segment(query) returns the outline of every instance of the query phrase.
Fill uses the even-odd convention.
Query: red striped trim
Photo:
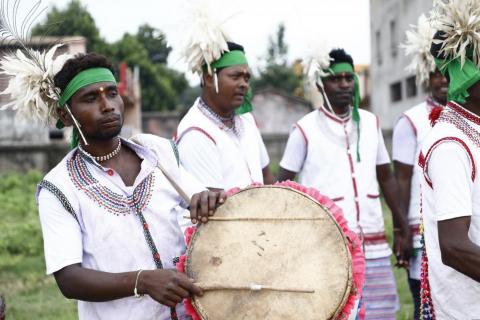
[[[417,136],[417,129],[414,123],[410,117],[404,113],[403,116],[404,114],[404,116],[410,124],[412,127],[414,131],[415,136]]]
[[[380,195],[378,194],[373,195],[371,194],[367,194],[367,198],[374,199],[376,199],[380,197]]]
[[[428,160],[430,158],[431,154],[436,147],[441,143],[451,141],[456,142],[463,146],[467,153],[470,159],[472,166],[472,172],[471,177],[472,181],[474,181],[476,176],[476,172],[475,163],[473,156],[469,148],[465,142],[460,139],[456,137],[445,137],[438,140],[434,143],[432,145],[428,150],[426,156],[424,157],[423,174],[426,181],[431,188],[433,188],[433,187],[432,183],[427,174],[427,170]],[[420,163],[420,158],[419,161]]]
[[[376,120],[377,130],[380,129],[380,121],[378,116],[376,115],[375,114]]]
[[[202,133],[208,138],[216,145],[216,142],[214,138],[208,133],[203,129],[199,127],[189,127],[178,137],[177,138],[175,142],[178,144],[186,133],[187,133],[194,130],[198,131]]]
[[[419,224],[416,224],[408,226],[410,227],[410,231],[412,234],[413,235],[420,235],[420,226]]]
[[[451,101],[447,103],[447,105],[448,107],[458,113],[465,118],[477,124],[478,125],[480,125],[480,117],[467,110],[456,103],[452,101]]]
[[[363,236],[364,242],[366,244],[370,244],[368,245],[377,244],[381,244],[386,242],[386,237],[384,232],[377,232],[379,233],[374,233],[364,234],[364,238]]]
[[[330,112],[325,109],[323,105],[322,106],[319,110],[323,112],[328,118],[338,123],[342,124],[346,123],[350,120],[351,116],[351,115],[343,119],[342,119],[338,117],[333,116]]]
[[[308,139],[304,130],[297,122],[294,126],[299,129],[304,139],[306,145],[308,146]]]
[[[335,201],[340,201],[344,200],[344,197],[342,196],[340,197],[333,198],[330,200],[337,202]]]

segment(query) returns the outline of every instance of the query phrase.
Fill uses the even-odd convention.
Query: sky
[[[266,54],[269,36],[275,36],[279,23],[284,22],[286,31],[285,40],[289,47],[289,61],[305,57],[321,42],[329,46],[343,47],[353,56],[355,63],[366,64],[370,62],[369,0],[245,0],[241,1],[221,0],[209,0],[215,8],[222,8],[216,13],[226,20],[225,27],[233,41],[242,44],[245,48],[248,60],[254,72],[261,66],[261,60]],[[187,24],[192,0],[80,0],[93,16],[103,38],[110,42],[120,39],[125,32],[135,33],[139,25],[147,23],[163,31],[166,35],[173,49],[168,62],[170,67],[186,72],[186,65],[179,55],[182,36]],[[42,6],[64,8],[70,0],[42,0]],[[21,0],[21,7],[27,7],[35,2],[34,0]],[[191,82],[192,76],[187,74]],[[39,21],[45,17],[44,13]]]

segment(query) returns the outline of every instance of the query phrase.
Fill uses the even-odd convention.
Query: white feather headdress
[[[443,33],[444,40],[433,40],[437,44],[442,44],[441,52],[448,60],[453,59],[460,58],[462,68],[467,56],[467,48],[472,51],[472,60],[476,65],[480,67],[480,0],[452,0],[448,1],[440,0],[436,0],[434,6],[434,28]]]
[[[188,68],[193,72],[201,75],[203,72],[202,68],[206,63],[208,70],[210,75],[212,72],[210,64],[220,58],[223,53],[229,51],[227,42],[229,38],[226,32],[223,28],[224,21],[220,19],[218,14],[213,11],[210,1],[206,0],[199,0],[193,7],[188,27],[186,39],[183,45],[183,49],[181,54],[188,64]]]
[[[52,45],[49,49],[42,52],[31,48],[30,30],[35,20],[46,8],[41,8],[41,1],[37,1],[28,11],[23,19],[18,16],[20,0],[14,0],[12,7],[10,1],[2,1],[0,8],[0,31],[1,43],[16,49],[8,51],[0,60],[0,74],[9,78],[8,85],[0,94],[10,96],[11,101],[5,105],[1,109],[11,108],[17,111],[18,116],[50,125],[54,124],[58,117],[56,113],[59,97],[59,89],[55,87],[53,79],[56,73],[60,71],[66,61],[73,56],[66,54],[61,55],[54,59],[55,52],[62,44]]]
[[[62,44],[58,44],[46,51],[40,52],[32,49],[20,50],[5,56],[0,61],[1,69],[0,74],[11,77],[7,87],[0,94],[6,94],[10,95],[11,101],[2,107],[2,109],[10,108],[17,110],[17,114],[25,119],[37,121],[52,126],[58,118],[56,111],[58,107],[58,102],[60,94],[59,88],[55,87],[53,78],[60,70],[66,61],[72,57],[70,54],[63,54],[54,59],[54,55],[57,49]]]
[[[430,73],[434,72],[436,67],[434,58],[430,52],[430,49],[435,30],[432,26],[432,22],[423,14],[418,19],[418,23],[416,26],[412,26],[412,30],[406,31],[406,42],[400,46],[405,50],[405,54],[412,56],[412,60],[405,70],[416,74],[416,78],[417,84],[426,85],[430,77]]]
[[[324,77],[328,75],[328,72],[324,71],[330,67],[330,64],[333,59],[330,57],[329,53],[330,51],[326,44],[320,43],[317,48],[313,49],[313,51],[305,60],[305,65],[304,72],[308,79],[313,83],[318,83],[321,77]]]

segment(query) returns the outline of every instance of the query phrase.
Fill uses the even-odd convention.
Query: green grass
[[[408,284],[408,280],[406,270],[398,268],[394,268],[394,272],[396,280],[397,287],[397,291],[399,295],[400,303],[400,309],[396,316],[398,320],[413,320],[413,311],[414,307],[410,291]],[[387,239],[391,246],[393,241],[392,232],[393,229],[391,216],[390,211],[383,201],[382,203]],[[395,263],[395,258],[391,257],[392,265],[396,264]]]
[[[0,175],[0,234],[0,293],[6,297],[7,307],[7,320],[37,319],[41,320],[72,319],[77,319],[76,301],[68,300],[62,296],[52,276],[46,276],[43,254],[43,245],[40,226],[34,196],[36,185],[42,176],[37,172],[31,172],[25,175],[14,174]],[[397,319],[404,320],[412,319],[413,305],[408,286],[405,269],[395,269],[395,273],[401,306]],[[388,238],[391,244],[392,221],[388,210],[384,205],[385,223]],[[278,170],[278,166],[272,169]]]

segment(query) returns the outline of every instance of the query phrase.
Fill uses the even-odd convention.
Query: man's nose
[[[105,92],[102,92],[100,95],[100,103],[101,111],[104,112],[109,112],[115,109],[112,103],[107,97]]]

